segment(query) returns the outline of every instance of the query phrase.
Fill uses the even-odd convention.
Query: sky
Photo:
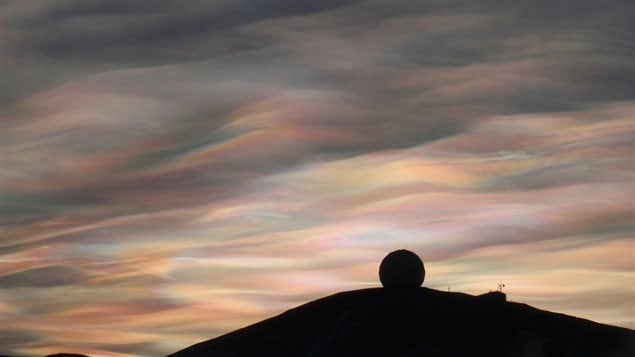
[[[635,4],[624,1],[510,2],[372,1],[75,1],[1,0],[1,127],[0,354],[22,355],[73,352],[99,356],[161,356],[337,292],[379,286],[378,263],[390,251],[404,247],[420,255],[427,269],[424,287],[478,294],[493,290],[503,281],[509,300],[604,323],[635,328],[635,66]]]

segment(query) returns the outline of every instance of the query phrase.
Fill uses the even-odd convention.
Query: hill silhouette
[[[497,292],[476,296],[417,287],[408,289],[375,288],[338,293],[300,306],[274,317],[208,341],[202,342],[170,355],[170,357],[212,356],[470,356],[635,356],[635,331],[556,313],[540,310],[525,304],[506,302],[504,294]]]
[[[635,330],[601,324],[588,320],[537,309],[526,304],[507,302],[505,294],[501,290],[475,296],[462,293],[446,292],[420,287],[425,277],[425,268],[420,258],[411,251],[401,249],[389,253],[380,263],[379,276],[384,287],[343,292],[313,301],[266,320],[213,339],[196,344],[173,354],[168,357],[316,356],[551,356],[557,357],[608,356],[635,356]],[[48,357],[83,356],[72,354],[56,354]]]

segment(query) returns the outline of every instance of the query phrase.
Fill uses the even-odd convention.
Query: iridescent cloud
[[[426,262],[428,287],[479,294],[504,281],[511,300],[620,326],[635,327],[633,246],[634,152],[632,42],[632,7],[624,3],[582,3],[496,4],[325,2],[280,5],[277,1],[190,2],[178,5],[166,2],[41,2],[3,1],[2,6],[2,114],[1,141],[2,238],[0,242],[1,354],[85,353],[94,356],[146,356],[163,355],[276,314],[294,306],[334,292],[378,286],[377,264],[389,250],[405,247],[418,252]]]

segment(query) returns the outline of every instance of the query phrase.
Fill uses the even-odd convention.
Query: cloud
[[[81,282],[84,278],[80,272],[72,268],[63,266],[54,266],[50,267],[47,267],[32,269],[7,275],[0,276],[0,283],[4,289],[8,289],[22,287],[53,287],[73,284]]]
[[[145,2],[5,1],[2,5],[2,87],[1,174],[3,314],[17,332],[6,352],[12,354],[47,354],[69,345],[90,355],[166,354],[336,291],[377,285],[377,264],[389,250],[406,247],[421,254],[427,265],[429,286],[481,293],[505,278],[511,298],[545,308],[627,326],[633,325],[632,305],[625,303],[633,291],[626,274],[633,269],[628,240],[632,227],[633,131],[632,7],[624,3],[586,3],[573,7],[563,3],[499,4],[340,2],[293,4],[274,2],[194,2],[183,4]],[[609,291],[616,291],[611,307],[602,307]],[[586,296],[580,304],[569,304],[571,297]],[[117,343],[104,345],[104,336]]]
[[[4,346],[12,346],[24,344],[28,344],[35,340],[42,337],[32,332],[21,330],[16,330],[3,328],[2,334],[0,336],[0,341],[2,341],[1,348],[3,348],[2,353],[5,353]]]
[[[30,91],[42,89],[88,73],[130,67],[167,64],[176,62],[200,60],[211,57],[260,48],[271,42],[268,38],[256,34],[244,35],[237,29],[248,24],[272,19],[296,16],[305,16],[354,4],[350,2],[323,1],[315,3],[282,4],[276,0],[256,3],[241,1],[208,3],[203,1],[196,1],[183,5],[142,1],[118,4],[105,2],[59,1],[51,3],[25,3],[11,0],[3,5],[3,63],[7,77],[3,78],[4,84],[14,89],[3,92],[2,103],[10,103],[26,97]],[[30,63],[28,71],[23,61]]]

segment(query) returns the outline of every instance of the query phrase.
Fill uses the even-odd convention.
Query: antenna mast
[[[505,287],[505,285],[501,280],[498,285],[498,291],[501,292],[502,292],[504,287]]]

